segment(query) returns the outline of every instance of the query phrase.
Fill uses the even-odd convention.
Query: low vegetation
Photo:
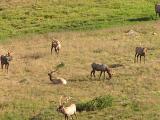
[[[103,109],[107,107],[112,107],[112,104],[113,100],[112,96],[108,95],[106,96],[101,96],[94,99],[90,101],[82,103],[77,104],[77,111],[81,112],[82,111],[92,111],[99,110]]]

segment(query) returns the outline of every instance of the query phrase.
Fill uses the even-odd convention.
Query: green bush
[[[56,66],[56,69],[59,69],[64,67],[65,65],[66,64],[62,62]]]
[[[112,96],[108,95],[106,96],[101,96],[94,99],[90,101],[82,103],[77,104],[77,111],[81,112],[82,111],[92,111],[99,110],[103,109],[107,107],[111,107],[112,106],[113,98]]]

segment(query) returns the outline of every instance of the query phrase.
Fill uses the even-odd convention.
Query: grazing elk
[[[111,70],[106,64],[102,64],[92,63],[91,66],[92,67],[91,76],[92,78],[92,74],[95,78],[95,71],[100,71],[100,73],[99,80],[102,74],[103,72],[104,74],[104,78],[105,76],[105,72],[107,72],[109,76],[109,78],[110,80],[112,76],[111,71]]]
[[[6,55],[1,55],[1,59],[0,57],[1,63],[1,68],[3,71],[3,67],[5,64],[5,68],[7,71],[8,74],[9,63],[12,59],[12,57],[9,51]]]
[[[138,57],[140,57],[140,64],[141,62],[141,57],[144,56],[144,64],[145,62],[145,58],[147,50],[147,48],[140,47],[136,47],[135,51],[135,55],[134,62],[138,62]]]
[[[54,74],[52,73],[56,71],[54,71],[52,71],[48,73],[49,78],[52,83],[55,84],[65,84],[63,85],[67,84],[67,82],[64,78],[58,77],[51,75]]]
[[[155,8],[156,16],[159,15],[160,18],[160,4],[155,4]]]
[[[76,112],[76,104],[73,103],[71,104],[67,107],[64,106],[64,104],[68,102],[71,98],[72,97],[68,97],[64,98],[67,100],[63,102],[62,101],[62,97],[63,99],[62,95],[60,98],[59,105],[57,109],[57,111],[63,114],[64,114],[65,118],[65,120],[69,120],[69,118],[70,116],[73,120],[73,116],[74,114],[77,119]]]
[[[56,53],[59,54],[60,48],[61,50],[61,45],[60,41],[54,39],[51,44],[51,55],[52,53],[53,48],[54,48]]]

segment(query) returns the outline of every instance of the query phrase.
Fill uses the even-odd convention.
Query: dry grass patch
[[[160,34],[152,35],[152,31],[156,31],[160,28],[156,27],[157,23],[149,25],[147,24],[139,26],[131,26],[123,28],[118,28],[107,30],[102,30],[86,32],[72,32],[50,33],[43,35],[16,39],[0,45],[0,48],[6,51],[9,49],[13,51],[13,60],[10,65],[9,75],[4,72],[0,72],[0,114],[4,120],[15,118],[18,119],[28,119],[41,113],[42,120],[56,119],[57,120],[61,118],[56,112],[55,109],[58,104],[59,96],[61,95],[72,96],[74,102],[85,102],[95,98],[98,96],[104,96],[109,94],[118,99],[118,102],[114,101],[112,107],[100,111],[79,113],[79,120],[83,120],[92,119],[92,120],[112,118],[113,115],[115,119],[149,119],[158,118],[153,114],[159,115],[160,107],[155,105],[160,103],[159,98],[160,97],[158,92],[160,87],[159,80],[159,49],[159,40]],[[105,63],[112,67],[114,73],[113,78],[109,81],[96,78],[97,79],[90,80],[91,62],[96,62]],[[147,56],[146,64],[134,64],[134,51],[135,47],[140,45],[141,42],[144,47],[155,48],[148,51]],[[59,68],[57,75],[68,80],[68,85],[64,86],[60,85],[54,85],[50,82],[47,74],[49,70],[53,70]],[[62,42],[62,49],[58,57],[55,53],[51,56],[50,52],[50,47],[51,41],[48,36],[54,36]],[[125,31],[132,29],[139,32],[140,34],[132,37],[126,34]],[[129,107],[122,106],[119,102],[123,101],[123,97],[126,97],[129,102]],[[145,115],[149,117],[140,118],[140,115]],[[146,101],[147,97],[151,100]],[[140,33],[142,30],[146,33]],[[149,107],[152,109],[144,109]],[[136,111],[142,111],[139,113]]]

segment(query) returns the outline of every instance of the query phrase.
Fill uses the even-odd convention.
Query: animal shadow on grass
[[[89,81],[90,80],[89,76],[83,76],[85,77],[80,77],[68,79],[67,81],[72,82],[82,82]]]
[[[111,68],[123,67],[125,65],[119,64],[113,64],[108,66]]]
[[[135,18],[127,19],[127,21],[136,22],[137,21],[141,22],[142,21],[150,21],[154,19],[153,16],[149,16],[151,17],[147,17]]]

